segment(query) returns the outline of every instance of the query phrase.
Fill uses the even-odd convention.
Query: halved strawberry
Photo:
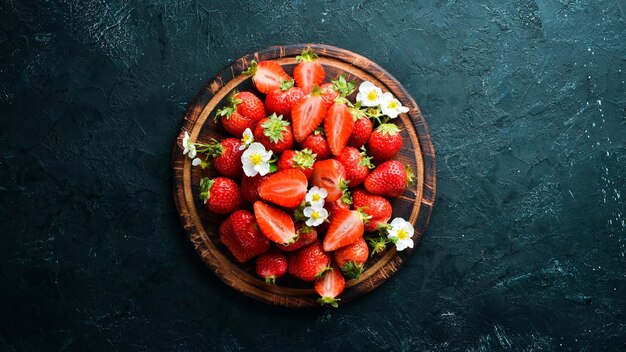
[[[326,251],[333,251],[337,249],[351,244],[357,241],[363,236],[364,230],[364,215],[355,209],[351,211],[341,212],[335,216],[331,222],[323,243],[323,249]]]
[[[280,64],[274,61],[263,61],[257,62],[253,60],[250,66],[243,74],[248,75],[252,75],[252,79],[255,86],[261,93],[266,94],[274,90],[279,89],[282,81],[290,80],[289,75],[285,72]]]
[[[307,191],[308,182],[306,176],[300,171],[296,169],[287,169],[272,174],[264,181],[259,185],[259,195],[262,199],[283,207],[290,208],[296,207],[304,201]]]
[[[325,119],[327,112],[322,97],[318,88],[314,88],[313,91],[302,98],[294,106],[292,110],[291,117],[293,125],[293,130],[296,141],[301,142],[317,128]]]
[[[289,252],[294,251],[307,245],[317,240],[318,236],[316,229],[305,225],[302,223],[296,223],[295,227],[298,234],[296,241],[290,244],[286,245],[281,245],[277,247],[284,251]]]
[[[268,205],[261,201],[254,202],[254,212],[257,223],[263,234],[272,241],[279,244],[288,244],[294,241],[297,236],[295,230],[293,221],[288,214],[281,210]]]
[[[351,112],[345,103],[336,102],[328,109],[324,123],[324,129],[331,152],[336,156],[340,155],[350,136],[354,127],[354,121]]]
[[[303,91],[307,94],[311,92],[314,86],[318,86],[322,84],[325,77],[325,73],[324,69],[320,63],[316,61],[318,56],[309,49],[304,49],[300,55],[296,57],[296,62],[298,62],[293,72],[295,81],[297,86],[303,89]]]
[[[328,160],[317,161],[313,166],[313,172],[311,178],[311,185],[326,189],[327,193],[326,202],[332,202],[342,197],[343,191],[347,187],[345,182],[346,176],[345,168],[341,163],[334,159],[326,159]]]
[[[332,265],[330,270],[323,273],[321,278],[317,279],[314,285],[315,290],[321,297],[317,300],[323,305],[330,305],[333,307],[337,308],[339,299],[338,297],[343,291],[345,287],[345,280],[339,269],[336,265]]]

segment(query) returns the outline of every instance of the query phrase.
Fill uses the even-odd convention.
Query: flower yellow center
[[[395,101],[391,101],[388,105],[389,108],[392,109],[397,109],[398,107],[398,103]]]
[[[311,215],[311,218],[315,220],[319,219],[320,217],[320,216],[319,212],[315,211],[313,211]]]
[[[399,240],[405,240],[409,238],[409,235],[407,231],[403,229],[401,229],[397,231],[397,236]]]
[[[315,194],[312,196],[312,200],[315,201],[319,201],[321,198],[319,194]]]
[[[244,135],[242,140],[244,144],[248,144],[250,142],[251,138],[252,137],[248,135]]]
[[[256,166],[261,164],[263,160],[262,161],[262,157],[259,153],[255,153],[250,156],[250,160],[252,164]]]
[[[377,94],[376,91],[372,90],[371,91],[367,93],[367,96],[368,100],[375,100],[377,98]]]

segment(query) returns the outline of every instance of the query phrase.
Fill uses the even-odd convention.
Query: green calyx
[[[292,79],[288,80],[281,81],[280,86],[281,91],[286,91],[290,89],[294,86],[294,80]]]
[[[349,205],[353,203],[352,199],[351,194],[349,191],[348,185],[350,181],[348,180],[340,180],[339,185],[339,187],[342,193],[341,199],[344,204],[348,204]]]
[[[361,153],[360,151],[361,158],[359,162],[358,166],[365,166],[369,168],[369,169],[373,169],[375,166],[371,161],[372,157],[368,156],[365,146],[362,146],[361,149]]]
[[[302,234],[310,234],[312,232],[312,228],[309,226],[305,224],[303,224],[301,228],[297,231],[299,235]]]
[[[370,256],[374,256],[375,255],[383,252],[386,250],[386,246],[388,242],[388,240],[381,236],[380,237],[370,238],[366,239],[371,249],[371,253]]]
[[[334,270],[333,269],[329,264],[323,268],[316,274],[316,278],[319,279],[323,276],[325,272],[330,271]]]
[[[321,96],[323,92],[321,88],[317,85],[314,85],[311,91],[311,96]]]
[[[376,130],[380,132],[382,135],[386,135],[393,136],[396,134],[400,132],[400,128],[396,125],[391,123],[384,123],[379,126]]]
[[[252,60],[249,67],[244,71],[243,70],[242,74],[250,76],[254,76],[256,73],[258,66],[257,62],[254,60]]]
[[[369,118],[366,114],[364,109],[361,109],[362,101],[361,103],[360,101],[355,104],[348,104],[349,108],[350,111],[352,115],[355,122],[360,119],[363,118]]]
[[[315,162],[317,154],[312,153],[311,149],[303,149],[302,151],[297,151],[293,158],[294,165],[303,169],[307,169],[312,167]]]
[[[315,61],[318,57],[319,56],[315,53],[309,48],[310,49],[304,49],[299,56],[296,57],[296,62],[298,63],[302,61],[305,62],[311,62]]]
[[[341,270],[345,276],[347,276],[350,278],[354,279],[358,279],[361,275],[363,273],[364,267],[363,263],[358,263],[352,260],[347,262],[341,267]]]
[[[227,119],[230,118],[233,113],[237,111],[237,105],[243,102],[243,100],[239,99],[234,99],[232,95],[227,99],[228,105],[223,108],[218,110],[216,113],[214,120],[216,120],[220,117],[222,117],[226,116]]]
[[[347,81],[346,76],[345,74],[341,74],[336,80],[331,80],[331,83],[333,83],[333,89],[337,91],[341,94],[342,97],[345,97],[353,93],[356,87],[356,85],[355,81]]]
[[[294,209],[294,217],[293,215],[294,220],[299,221],[305,221],[309,218],[303,214],[304,207],[305,209],[307,205],[307,202],[302,202],[299,206]],[[304,233],[300,231],[299,231],[299,233]]]
[[[341,300],[336,298],[330,297],[322,297],[317,300],[322,306],[329,305],[335,308],[338,308],[339,306],[338,302]]]
[[[200,182],[199,192],[200,190],[199,196],[205,205],[206,203],[210,197],[210,190],[212,187],[215,181],[214,179],[210,179],[207,177],[203,177]]]
[[[409,165],[405,165],[405,169],[407,176],[407,186],[411,187],[415,185],[414,176],[414,174],[410,166]]]
[[[367,214],[364,210],[368,207],[361,207],[357,209],[357,211],[363,222],[366,226],[369,222],[369,221],[372,217],[372,216]]]
[[[284,140],[283,132],[287,130],[286,128],[290,123],[282,120],[282,114],[279,118],[275,113],[269,116],[269,120],[260,125],[263,127],[265,136],[269,137],[270,141],[274,143],[277,143]]]
[[[214,139],[210,139],[212,140],[207,144],[202,144],[197,148],[198,152],[202,153],[214,158],[218,157],[222,155],[224,151],[222,144],[218,141]]]
[[[266,284],[273,286],[274,286],[276,282],[275,283],[276,279],[275,276],[267,276],[265,279]]]
[[[323,125],[319,127],[314,130],[314,135],[325,135],[325,133]]]

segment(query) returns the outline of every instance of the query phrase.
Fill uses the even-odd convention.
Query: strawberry
[[[244,151],[239,149],[241,145],[241,140],[234,138],[227,138],[219,142],[215,140],[208,144],[205,149],[207,154],[214,158],[213,161],[213,165],[218,172],[223,176],[237,179],[241,178],[243,171],[241,157]]]
[[[233,99],[236,103],[236,108],[238,113],[252,120],[256,123],[265,117],[266,115],[265,107],[261,99],[257,97],[254,93],[250,92],[238,92],[233,95]]]
[[[342,197],[332,202],[325,202],[324,208],[325,207],[329,214],[328,218],[330,222],[337,214],[338,214],[345,211],[349,211],[350,209],[350,204],[352,201],[350,197],[346,203],[346,197]]]
[[[358,279],[363,271],[366,260],[367,261],[369,254],[369,248],[364,238],[361,238],[352,244],[334,251],[333,254],[335,262],[339,267],[343,273],[345,275],[353,279]]]
[[[344,166],[346,173],[346,180],[349,181],[348,186],[351,187],[355,187],[361,184],[365,179],[369,173],[374,167],[370,160],[371,159],[364,150],[360,152],[356,149],[352,147],[344,147],[342,153],[336,159]]]
[[[247,128],[254,129],[256,125],[255,121],[237,112],[233,106],[228,106],[218,110],[215,116],[215,120],[220,119],[222,123],[223,128],[230,134],[235,137],[241,138],[244,132]]]
[[[289,122],[283,121],[281,117],[276,116],[276,114],[272,114],[267,118],[261,119],[254,129],[254,140],[262,144],[267,149],[272,151],[277,154],[289,149],[293,146],[293,134]]]
[[[314,285],[314,289],[320,296],[318,302],[322,305],[329,305],[338,309],[338,301],[341,301],[338,297],[343,291],[345,287],[345,280],[339,269],[334,265],[322,275],[322,277],[317,279]]]
[[[321,242],[317,240],[307,246],[288,254],[288,273],[294,277],[306,282],[312,282],[330,268],[331,257],[330,254],[323,250]]]
[[[257,62],[253,60],[250,66],[243,74],[252,76],[253,82],[258,91],[264,94],[267,94],[272,91],[280,88],[280,84],[284,81],[287,81],[291,79],[287,73],[285,72],[280,64],[274,61],[263,61]]]
[[[328,109],[326,117],[324,121],[324,129],[331,152],[336,156],[340,154],[345,146],[351,134],[354,127],[354,121],[351,112],[345,103],[336,102]]]
[[[314,86],[320,86],[323,82],[325,77],[325,73],[324,69],[320,63],[316,61],[318,56],[309,49],[302,51],[301,55],[297,56],[296,59],[297,64],[293,72],[294,78],[297,86],[301,88],[307,94],[311,92]]]
[[[402,138],[400,134],[400,129],[395,124],[387,123],[386,124],[382,124],[375,130],[371,134],[367,143],[368,150],[373,159],[376,164],[392,159],[401,148],[402,146]]]
[[[307,178],[310,178],[312,171],[312,167],[316,159],[316,155],[312,153],[310,149],[304,149],[300,151],[287,150],[282,153],[279,159],[277,164],[278,170],[295,169],[299,170],[304,173]]]
[[[295,230],[293,221],[288,214],[281,210],[268,205],[261,201],[256,201],[253,206],[256,220],[261,231],[267,238],[276,243],[281,244],[288,244],[294,242],[297,236]]]
[[[279,245],[278,248],[282,250],[287,252],[291,252],[303,247],[313,242],[318,238],[318,234],[315,228],[307,226],[302,223],[296,223],[295,227],[298,234],[296,241],[287,245]]]
[[[219,238],[220,242],[226,246],[238,262],[243,263],[247,262],[254,257],[260,253],[248,249],[244,247],[237,241],[232,222],[229,216],[220,226],[219,229]]]
[[[237,210],[230,215],[228,219],[229,219],[233,227],[233,232],[235,233],[237,242],[244,248],[254,252],[256,256],[268,250],[271,243],[260,231],[256,223],[254,215],[250,212],[246,210]]]
[[[319,88],[316,87],[308,94],[299,100],[294,106],[292,110],[291,117],[293,124],[295,141],[301,142],[317,128],[324,120],[327,114],[327,109],[323,103],[322,97]]]
[[[327,193],[326,202],[332,202],[342,197],[344,191],[347,187],[345,182],[346,176],[345,169],[341,163],[334,159],[326,159],[328,160],[318,161],[313,165],[313,172],[311,178],[311,185],[326,189]]]
[[[347,145],[355,148],[359,148],[365,144],[368,140],[372,132],[373,126],[372,121],[368,117],[363,114],[363,115],[357,118],[354,125],[354,128],[347,143]],[[353,116],[355,115],[353,111]]]
[[[385,198],[381,196],[372,194],[363,189],[359,188],[352,191],[353,209],[360,209],[370,217],[365,227],[365,231],[377,231],[379,227],[385,225],[391,217],[392,213],[392,207],[389,201]]]
[[[243,175],[241,182],[241,189],[243,196],[248,202],[253,203],[256,201],[261,199],[259,195],[258,189],[260,185],[269,175],[262,176],[258,173],[255,177],[250,177]]]
[[[301,204],[304,200],[307,192],[307,188],[308,184],[306,176],[300,171],[296,169],[289,169],[276,172],[272,174],[259,185],[259,194],[262,199],[283,207],[290,208],[294,208]]]
[[[320,89],[322,93],[322,99],[324,104],[326,108],[327,109],[334,104],[336,98],[340,97],[341,95],[340,93],[333,88],[333,84],[331,83],[326,83],[322,85],[321,84]]]
[[[272,248],[270,251],[260,255],[257,259],[255,268],[257,275],[264,279],[267,284],[271,285],[275,285],[275,280],[285,274],[287,270],[287,260],[284,253]]]
[[[341,74],[336,80],[331,80],[331,83],[326,83],[321,86],[323,99],[326,106],[328,108],[334,103],[336,98],[340,97],[346,97],[350,95],[355,89],[356,85],[354,81],[347,81],[345,74]]]
[[[301,88],[293,86],[293,79],[282,83],[279,89],[274,90],[267,94],[265,101],[265,106],[269,114],[270,113],[274,113],[280,116],[281,115],[286,119],[290,119],[293,106],[305,95],[304,91]]]
[[[205,177],[201,179],[199,190],[200,188],[200,198],[211,212],[218,214],[229,214],[243,206],[243,200],[240,188],[235,181],[224,177],[218,177],[211,179]]]
[[[407,185],[412,183],[412,173],[408,167],[406,168],[398,161],[394,160],[390,160],[379,165],[368,175],[364,182],[364,185],[367,191],[374,194],[392,197],[397,197],[402,194]]]
[[[331,152],[322,130],[318,129],[316,131],[305,138],[300,144],[302,148],[309,149],[316,155],[316,160],[323,160],[328,158],[331,156]]]
[[[323,243],[323,249],[330,252],[353,243],[363,236],[364,230],[364,221],[365,215],[356,210],[341,212],[335,216],[329,225],[329,227]]]

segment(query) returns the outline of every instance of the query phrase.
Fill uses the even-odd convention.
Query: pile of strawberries
[[[228,215],[219,227],[219,239],[237,261],[244,263],[256,258],[256,273],[270,285],[286,274],[306,282],[313,282],[321,303],[336,306],[345,285],[344,276],[358,279],[369,256],[384,250],[389,240],[385,235],[393,211],[388,198],[399,197],[411,181],[412,175],[409,169],[393,158],[403,145],[399,130],[377,107],[364,107],[347,99],[356,90],[355,82],[349,82],[343,74],[327,83],[323,67],[311,51],[303,51],[293,71],[293,80],[276,61],[253,61],[245,74],[250,75],[257,92],[236,92],[228,98],[228,105],[218,111],[215,117],[233,138],[188,144],[204,158],[194,160],[193,165],[213,168],[220,176],[211,179],[205,176],[200,183],[200,197],[212,213]]]

